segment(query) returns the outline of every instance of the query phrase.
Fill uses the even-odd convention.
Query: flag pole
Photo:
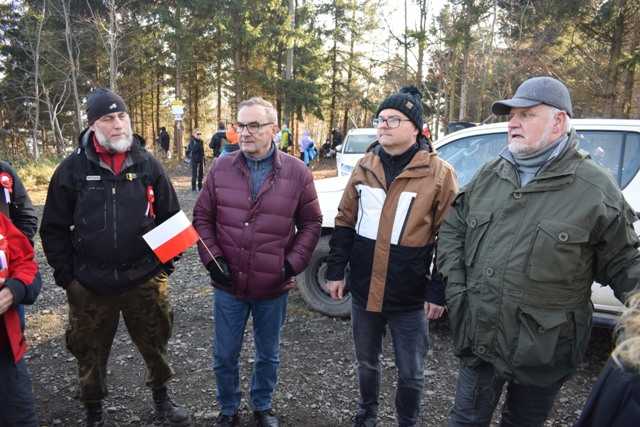
[[[215,258],[211,251],[210,250],[207,246],[202,239],[198,233],[198,237],[199,241],[206,250],[216,265],[220,271],[224,271],[221,266]]]

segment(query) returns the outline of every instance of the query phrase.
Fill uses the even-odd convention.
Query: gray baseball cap
[[[548,105],[559,109],[566,112],[569,116],[573,116],[571,99],[569,91],[565,85],[560,81],[551,77],[534,77],[523,82],[518,88],[513,98],[494,102],[492,106],[492,112],[497,115],[506,115],[510,113],[511,108],[527,108],[542,104]]]

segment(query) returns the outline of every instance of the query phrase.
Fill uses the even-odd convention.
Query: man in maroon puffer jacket
[[[306,268],[320,235],[322,217],[311,173],[300,160],[278,150],[273,141],[276,112],[272,104],[261,98],[252,98],[239,104],[237,128],[241,150],[218,159],[210,171],[194,209],[194,225],[207,247],[199,246],[200,259],[210,272],[214,288],[214,368],[217,386],[217,397],[221,410],[216,425],[231,426],[239,424],[238,413],[241,397],[239,382],[239,356],[248,315],[252,314],[256,353],[251,385],[251,403],[258,426],[279,426],[279,421],[272,409],[272,396],[277,380],[280,334],[286,316],[287,292],[295,285],[294,277]]]

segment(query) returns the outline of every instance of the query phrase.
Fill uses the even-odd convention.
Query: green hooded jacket
[[[547,386],[574,373],[589,341],[592,314],[591,285],[594,280],[612,287],[617,298],[621,300],[640,283],[640,262],[639,241],[633,227],[636,217],[611,176],[576,147],[577,136],[573,130],[563,151],[546,165],[527,185],[521,187],[515,166],[502,157],[484,165],[469,184],[459,193],[439,232],[436,266],[446,279],[446,299],[456,355],[469,367],[483,361],[492,363],[499,375],[522,384]]]

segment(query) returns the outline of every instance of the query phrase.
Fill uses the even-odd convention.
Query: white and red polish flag
[[[199,240],[199,235],[184,212],[180,211],[150,231],[143,235],[143,238],[156,255],[161,262],[165,263],[186,250]]]

